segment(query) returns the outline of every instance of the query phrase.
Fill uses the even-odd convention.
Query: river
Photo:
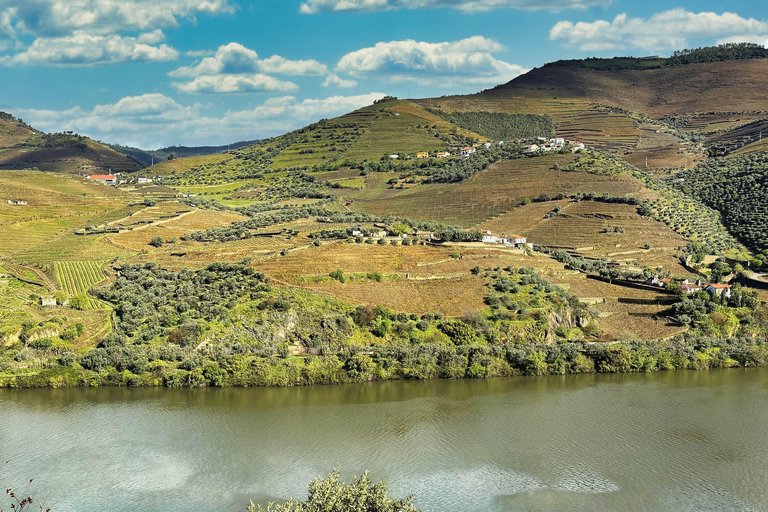
[[[394,495],[416,494],[416,504],[426,512],[594,510],[768,510],[768,369],[751,369],[623,375],[585,375],[450,381],[405,381],[322,387],[181,390],[108,388],[88,389],[0,390],[0,458],[11,461],[0,472],[0,484],[26,490],[56,512],[243,511],[250,498],[257,502],[306,496],[306,483],[340,465],[344,479],[369,468],[373,479],[391,481]]]

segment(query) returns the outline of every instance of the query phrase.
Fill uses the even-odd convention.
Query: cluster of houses
[[[10,199],[6,201],[8,205],[25,205],[29,204],[25,201],[23,200],[10,200]]]
[[[543,137],[537,137],[535,143],[526,146],[522,149],[524,154],[531,154],[555,151],[560,151],[567,149],[574,153],[585,149],[584,143],[572,141],[557,137],[548,140]]]
[[[514,235],[511,236],[496,234],[489,230],[482,231],[483,239],[482,238],[483,243],[502,244],[506,247],[515,248],[523,248],[527,246],[527,238],[522,236]]]
[[[478,150],[483,148],[488,149],[494,146],[501,146],[505,144],[503,140],[496,142],[487,142],[476,146],[460,148],[459,150],[453,153],[449,151],[437,152],[433,157],[438,159],[447,158],[453,156],[459,156],[463,158],[467,158]],[[432,156],[427,152],[416,152],[416,159],[421,160],[427,160]],[[389,159],[399,159],[401,155],[397,154],[390,154]],[[406,159],[411,157],[405,156]]]
[[[121,183],[125,183],[128,181],[119,181],[120,172],[115,174],[99,175],[92,175],[88,176],[89,179],[95,181],[99,182],[104,183],[110,186],[114,186]],[[152,183],[161,179],[161,176],[156,176],[152,177],[143,177],[133,178],[133,181],[140,184]]]
[[[707,292],[714,296],[721,296],[727,298],[731,298],[731,285],[725,284],[703,283],[699,281],[692,283],[686,280],[678,285],[678,290],[680,294],[687,295],[692,295],[698,292],[703,291]],[[665,287],[672,283],[676,283],[673,279],[654,277],[646,281],[646,284],[654,286]]]

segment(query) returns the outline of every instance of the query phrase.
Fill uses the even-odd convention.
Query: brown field
[[[578,273],[563,271],[553,271],[542,275],[547,279],[568,289],[574,295],[590,302],[599,301],[591,307],[601,313],[597,324],[610,338],[621,340],[665,338],[684,331],[680,326],[670,324],[662,318],[654,319],[653,315],[666,316],[669,308],[667,295],[654,292],[623,287],[589,279]],[[630,303],[640,301],[648,304]]]
[[[406,279],[382,283],[372,282],[348,282],[344,284],[336,282],[328,282],[306,287],[309,289],[359,304],[374,306],[381,305],[395,311],[401,311],[411,314],[420,314],[441,312],[450,317],[458,317],[469,311],[479,311],[485,307],[483,300],[488,293],[485,278],[477,276],[425,280]]]
[[[633,151],[637,145],[641,135],[636,122],[625,115],[602,110],[592,110],[576,114],[560,123],[556,131],[558,136],[584,143],[589,147],[596,147],[603,150],[620,152]]]
[[[28,139],[34,132],[25,127],[14,124],[8,121],[0,120],[0,149],[8,148],[21,143]]]
[[[659,221],[639,216],[634,205],[612,204],[590,201],[576,202],[569,200],[542,203],[532,203],[478,226],[480,228],[508,234],[519,234],[527,237],[530,243],[559,247],[566,247],[584,256],[596,258],[606,258],[622,262],[637,263],[654,267],[661,266],[676,274],[688,274],[675,256],[678,247],[686,244],[687,240]],[[618,225],[625,229],[623,233],[603,233],[603,228],[611,228]],[[544,220],[545,215],[557,206],[562,208],[560,214]],[[653,245],[650,250],[643,249],[646,243]]]
[[[130,222],[134,224],[133,230],[107,236],[108,243],[122,249],[137,251],[144,249],[160,252],[177,252],[176,244],[170,244],[159,249],[152,248],[147,245],[154,236],[160,236],[165,239],[178,238],[185,234],[199,230],[228,225],[235,221],[244,220],[244,217],[238,214],[227,212],[192,210],[185,206],[173,203],[161,203],[154,207],[146,208],[132,217],[120,221],[114,225],[123,226]],[[180,208],[186,212],[165,221],[159,217],[165,208],[165,214],[171,214]],[[153,222],[152,224],[135,225],[135,218]],[[187,246],[194,243],[178,243]]]
[[[429,184],[406,189],[388,189],[385,183],[389,176],[374,172],[366,178],[366,188],[359,192],[344,191],[341,195],[345,198],[354,200],[351,209],[379,214],[393,214],[416,220],[426,221],[431,220],[471,227],[508,212],[518,207],[524,198],[534,199],[544,192],[554,198],[559,192],[567,195],[583,192],[606,193],[623,196],[641,193],[642,187],[634,178],[627,176],[608,176],[574,172],[562,172],[551,168],[555,165],[566,166],[572,161],[573,155],[548,155],[543,157],[499,162],[463,182],[456,184]]]

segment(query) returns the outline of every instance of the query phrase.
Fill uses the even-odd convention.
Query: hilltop
[[[134,158],[121,153],[103,144],[86,137],[71,132],[47,134],[37,130],[8,113],[0,112],[0,169],[38,169],[42,171],[93,174],[111,172],[134,172],[142,169],[144,165]]]

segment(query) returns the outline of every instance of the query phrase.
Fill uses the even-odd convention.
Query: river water
[[[369,468],[373,480],[390,480],[395,496],[417,495],[416,504],[425,511],[676,510],[768,510],[768,369],[751,369],[630,375],[586,375],[450,381],[409,381],[323,387],[179,390],[110,388],[54,390],[0,390],[0,462],[11,461],[0,472],[0,486],[24,489],[55,511],[242,511],[251,499],[258,502],[306,496],[306,483],[340,465],[344,479]]]

